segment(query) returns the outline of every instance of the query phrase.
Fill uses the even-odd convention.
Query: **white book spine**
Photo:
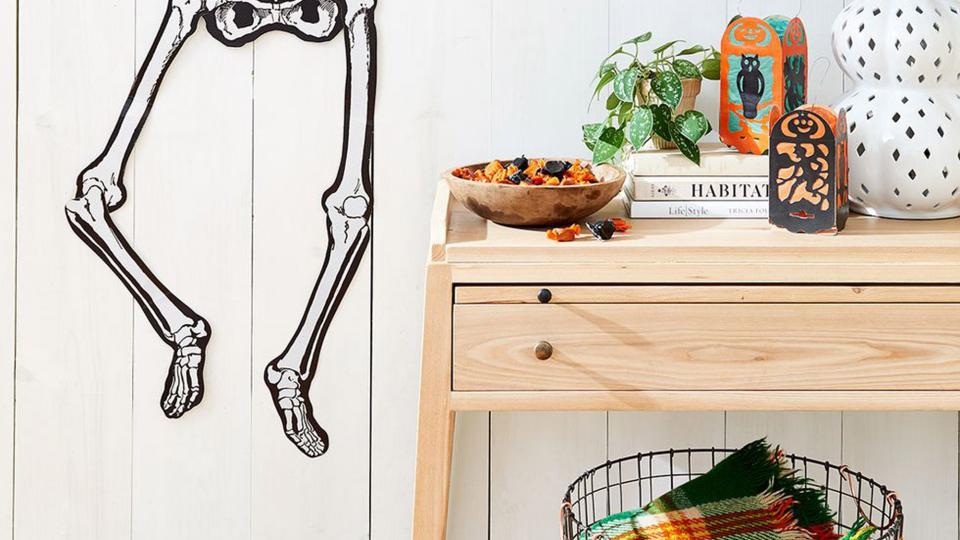
[[[635,177],[632,184],[633,188],[631,198],[639,201],[652,200],[698,201],[743,200],[768,200],[769,192],[769,182],[767,177]]]
[[[769,201],[635,201],[625,197],[624,201],[630,218],[638,219],[647,218],[676,218],[680,219],[699,218],[749,218],[764,219],[768,217],[769,211]]]
[[[691,162],[676,150],[634,152],[625,161],[624,166],[630,172],[637,175],[658,176],[680,175],[705,176],[766,176],[769,172],[769,157],[764,155],[739,154],[720,145],[702,144],[700,165]]]

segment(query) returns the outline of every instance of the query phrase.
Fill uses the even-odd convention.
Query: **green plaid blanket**
[[[807,478],[798,478],[795,471],[790,470],[779,451],[772,450],[763,439],[746,446],[717,464],[711,471],[671,491],[639,510],[612,515],[594,524],[580,536],[582,540],[604,539],[609,540],[839,540],[823,492],[809,485]],[[851,532],[847,540],[867,540],[871,532],[860,531],[858,536]]]
[[[872,534],[877,531],[876,527],[867,524],[866,520],[860,518],[854,525],[848,533],[848,534],[843,537],[843,540],[869,540]]]

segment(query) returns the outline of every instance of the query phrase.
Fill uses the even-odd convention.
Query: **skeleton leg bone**
[[[76,197],[66,205],[67,218],[73,230],[116,274],[133,295],[158,334],[174,350],[160,405],[168,417],[177,418],[198,404],[203,396],[203,380],[204,350],[210,336],[209,325],[175,296],[158,280],[132,248],[114,224],[109,214],[123,204],[125,197],[122,179],[127,159],[153,104],[154,98],[166,70],[187,37],[196,29],[199,16],[203,9],[202,0],[169,0],[163,22],[105,150],[78,178]]]
[[[374,0],[348,0],[345,33],[348,68],[345,109],[343,157],[337,179],[324,196],[324,208],[327,214],[328,243],[325,261],[303,317],[295,334],[284,352],[266,367],[264,377],[288,439],[309,457],[318,457],[327,451],[329,442],[327,434],[314,419],[308,391],[316,372],[321,346],[332,319],[358,267],[369,242],[371,209],[373,200],[372,175],[373,116],[376,78],[376,33],[373,18]]]

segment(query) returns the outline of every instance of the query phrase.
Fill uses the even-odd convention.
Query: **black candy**
[[[527,176],[524,172],[520,171],[508,177],[509,180],[514,184],[518,185],[522,182],[527,180]]]
[[[529,166],[529,161],[524,155],[514,159],[512,163],[515,166],[521,171],[525,171]]]
[[[572,165],[571,163],[560,161],[549,161],[545,163],[543,168],[544,172],[551,176],[558,177],[562,176]]]
[[[615,226],[612,220],[605,220],[586,224],[594,236],[600,240],[608,240],[612,238],[615,232]]]

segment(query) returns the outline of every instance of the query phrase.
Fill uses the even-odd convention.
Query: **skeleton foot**
[[[328,435],[315,421],[307,395],[309,388],[298,372],[291,369],[279,368],[275,362],[268,365],[264,374],[265,381],[270,390],[277,411],[280,417],[287,438],[292,442],[307,456],[312,458],[322,456],[328,449]]]
[[[203,396],[202,372],[204,363],[204,351],[210,335],[209,325],[168,291],[145,266],[110,220],[105,188],[97,184],[89,184],[77,198],[66,204],[67,217],[72,228],[84,242],[108,264],[134,296],[159,335],[174,351],[161,400],[161,408],[169,418],[178,418],[198,404]]]
[[[202,399],[204,390],[203,383],[203,373],[205,348],[209,338],[209,332],[206,323],[202,320],[196,324],[183,328],[175,334],[174,354],[168,372],[161,401],[161,407],[168,418],[178,418],[197,405]]]

